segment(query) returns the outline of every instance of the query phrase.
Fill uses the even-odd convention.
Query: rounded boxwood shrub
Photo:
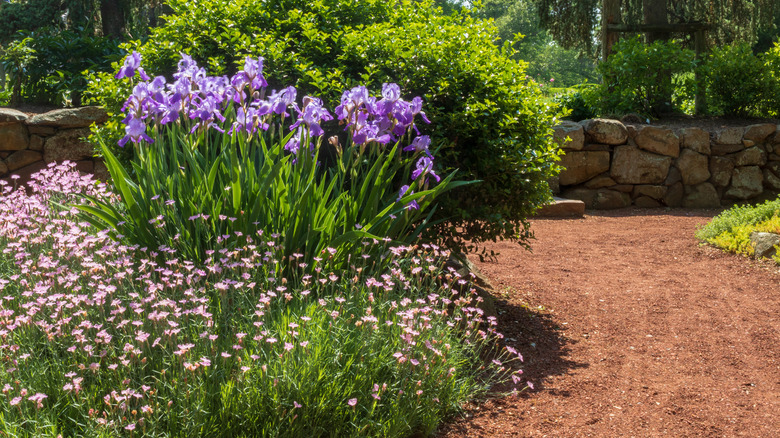
[[[526,64],[511,59],[512,48],[496,46],[497,32],[493,24],[474,18],[466,11],[446,16],[429,0],[418,1],[274,0],[259,2],[248,0],[169,1],[172,12],[161,26],[152,30],[149,41],[127,43],[124,49],[140,51],[147,72],[171,76],[181,52],[188,54],[214,74],[233,74],[248,55],[263,56],[270,89],[293,84],[300,92],[322,98],[326,105],[335,106],[343,91],[359,84],[378,90],[386,82],[396,82],[411,95],[422,95],[431,124],[419,128],[433,138],[442,170],[459,169],[458,179],[477,179],[483,182],[453,192],[442,201],[432,220],[441,220],[429,237],[461,250],[471,237],[470,245],[503,237],[525,241],[530,235],[525,218],[550,197],[546,179],[556,172],[557,147],[551,141],[551,127],[555,120],[555,110],[542,103],[539,89],[525,79]],[[109,75],[95,75],[91,91],[92,99],[119,114],[120,96],[129,94]],[[335,122],[324,128],[336,134],[342,131]]]

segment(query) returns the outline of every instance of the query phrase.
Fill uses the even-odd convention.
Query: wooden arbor
[[[617,42],[620,33],[666,34],[675,33],[685,33],[693,36],[696,58],[701,60],[706,51],[706,31],[712,27],[708,23],[696,22],[669,24],[664,23],[656,24],[620,24],[620,0],[604,0],[602,31],[602,61],[606,61],[612,50],[613,45]],[[695,99],[695,111],[698,115],[703,112],[706,106],[704,90],[700,88],[697,92]],[[696,72],[697,83],[700,78]]]

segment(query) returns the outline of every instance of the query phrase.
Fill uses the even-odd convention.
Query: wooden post
[[[602,61],[606,61],[612,50],[613,45],[619,40],[619,33],[613,30],[610,25],[618,25],[622,22],[620,10],[621,0],[603,0],[602,31]]]
[[[706,90],[703,83],[703,78],[700,72],[700,69],[697,68],[695,72],[695,79],[697,86],[695,98],[695,106],[694,113],[697,115],[703,114],[706,110]],[[697,64],[703,62],[706,49],[705,45],[706,41],[705,36],[705,31],[702,29],[698,29],[694,34],[694,46],[696,54]]]

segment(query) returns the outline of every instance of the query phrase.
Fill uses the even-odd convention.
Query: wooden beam
[[[683,23],[658,25],[636,24],[607,24],[607,29],[611,32],[636,32],[640,33],[655,32],[687,33],[691,33],[703,30],[708,30],[713,27],[707,23],[694,22],[692,23]]]

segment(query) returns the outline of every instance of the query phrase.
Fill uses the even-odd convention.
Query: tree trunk
[[[125,0],[101,0],[100,10],[101,14],[102,26],[104,36],[116,38],[120,38],[122,36],[125,20],[124,12],[125,8]]]

